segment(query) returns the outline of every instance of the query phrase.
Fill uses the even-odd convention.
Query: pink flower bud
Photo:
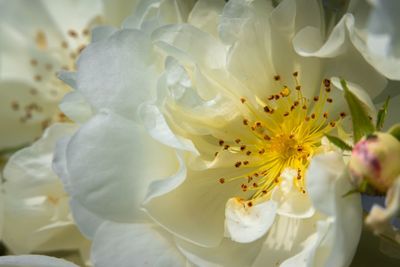
[[[394,137],[391,134],[378,132],[363,138],[357,143],[353,149],[349,165],[350,171],[352,175],[352,181],[356,186],[360,186],[365,179],[372,188],[381,193],[385,193],[391,186],[396,178],[400,173],[400,142]]]

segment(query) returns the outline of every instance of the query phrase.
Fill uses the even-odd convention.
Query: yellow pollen
[[[336,120],[328,121],[328,113],[333,99],[329,97],[330,89],[330,81],[326,78],[322,83],[319,95],[309,99],[303,96],[301,86],[298,81],[298,72],[294,72],[293,76],[296,83],[294,92],[287,86],[280,85],[281,89],[278,93],[261,100],[257,107],[242,99],[241,103],[247,107],[251,115],[247,115],[241,126],[247,128],[256,141],[250,142],[244,138],[237,138],[236,141],[241,140],[235,144],[234,140],[219,141],[220,146],[231,153],[238,154],[249,159],[231,162],[235,168],[251,168],[250,172],[234,177],[225,177],[222,183],[240,179],[246,180],[241,185],[241,190],[254,192],[250,199],[268,198],[273,188],[280,183],[282,172],[287,168],[297,170],[297,174],[293,179],[293,184],[300,193],[306,193],[305,184],[305,173],[311,159],[321,144],[322,137],[334,129],[345,116],[344,112],[336,114]],[[273,79],[279,83],[283,80],[280,75],[276,75]]]

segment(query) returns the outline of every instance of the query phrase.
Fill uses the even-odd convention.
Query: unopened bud
[[[363,138],[354,146],[349,164],[350,171],[352,175],[352,181],[355,186],[359,187],[365,181],[376,191],[382,193],[386,193],[400,173],[400,142],[393,136],[391,134],[378,132]]]

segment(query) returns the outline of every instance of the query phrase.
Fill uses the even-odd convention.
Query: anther
[[[328,117],[328,113],[326,112],[324,112],[323,117],[326,118]]]
[[[251,151],[247,151],[246,154],[247,155],[249,156],[252,152]]]
[[[78,37],[78,33],[75,31],[71,29],[71,30],[68,31],[68,35],[73,38],[77,38]]]
[[[248,125],[248,120],[247,119],[243,119],[243,123],[244,125]]]
[[[246,149],[246,145],[242,145],[240,148],[241,152],[242,151]]]
[[[219,181],[221,184],[225,183],[225,179],[224,178],[220,178]]]
[[[331,82],[330,81],[329,79],[324,79],[323,83],[324,81],[324,84],[325,87],[330,87]]]
[[[327,102],[330,103],[334,102],[333,101],[333,99],[331,98],[327,98]]]
[[[37,66],[38,62],[36,59],[32,59],[31,58],[30,63],[32,66]]]
[[[335,125],[335,122],[331,121],[333,122],[330,122],[330,126],[333,127],[335,127],[336,123]]]
[[[299,85],[294,88],[298,91],[301,90],[301,86]]]
[[[345,112],[341,112],[340,115],[341,118],[343,118],[347,115],[346,114]]]
[[[18,102],[14,101],[11,103],[11,105],[12,109],[16,111],[17,110],[18,110],[20,106],[19,106]]]
[[[311,115],[312,120],[313,118],[314,120],[316,116],[313,112]]]
[[[264,137],[264,140],[266,140],[268,141],[272,139],[267,135],[264,135],[263,139]]]
[[[285,115],[285,117],[289,115],[289,112],[285,112],[283,115],[284,117]]]
[[[299,76],[298,75],[298,72],[296,71],[295,73],[294,71],[292,75],[295,77]]]
[[[238,145],[239,144],[241,140],[238,138],[239,139],[235,139],[235,141]]]
[[[281,79],[280,75],[275,75],[274,77],[275,81],[279,81]]]
[[[242,162],[239,161],[235,163],[235,167],[238,168],[241,166]]]
[[[34,78],[35,81],[40,82],[42,80],[42,76],[40,75],[35,75]]]
[[[228,150],[230,146],[229,145],[225,145],[224,148],[224,150]]]
[[[219,144],[221,147],[224,143],[224,141],[223,140],[219,140]]]
[[[243,161],[244,166],[245,165],[248,165],[249,163],[249,161],[245,160],[247,161]]]
[[[319,99],[319,97],[318,96],[314,96],[313,100],[316,101],[320,100]]]
[[[270,113],[271,112],[271,108],[267,106],[265,106],[264,109],[265,112]]]
[[[240,98],[240,100],[242,104],[246,102],[246,99],[244,98]]]

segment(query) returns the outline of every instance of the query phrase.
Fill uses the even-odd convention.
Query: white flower
[[[339,153],[319,157],[309,171],[310,158],[328,149],[320,145],[323,135],[337,130],[340,135],[348,113],[336,75],[349,80],[349,87],[373,110],[373,105],[366,92],[375,97],[386,84],[386,79],[373,70],[353,47],[341,56],[328,59],[306,58],[295,53],[292,43],[294,39],[297,50],[303,41],[321,43],[321,7],[308,1],[284,1],[275,8],[266,1],[248,1],[232,0],[224,6],[213,1],[199,0],[188,17],[189,24],[162,25],[159,14],[183,14],[170,6],[160,5],[152,13],[149,6],[127,21],[123,30],[111,32],[85,49],[78,62],[75,99],[66,98],[62,105],[70,107],[65,112],[68,116],[75,106],[84,107],[86,101],[93,112],[77,119],[83,126],[71,137],[63,140],[56,149],[55,167],[73,198],[72,209],[81,231],[94,240],[92,261],[100,266],[110,265],[114,255],[120,255],[118,266],[139,265],[151,259],[162,266],[165,259],[157,250],[140,248],[142,240],[150,239],[151,244],[167,234],[159,229],[156,234],[141,222],[148,222],[148,218],[139,208],[143,206],[148,216],[176,237],[162,242],[161,247],[169,247],[175,241],[180,251],[195,265],[250,266],[280,265],[285,266],[349,266],[357,244],[361,227],[360,196],[342,197],[351,187],[342,176],[346,169]],[[307,26],[312,35],[306,39],[294,33]],[[183,264],[175,250],[169,249],[176,266]],[[141,23],[155,15],[155,23]],[[147,194],[142,189],[150,186]]]
[[[58,110],[57,106],[60,100],[69,89],[56,76],[61,69],[74,70],[76,58],[89,41],[89,34],[94,25],[107,22],[121,22],[120,17],[131,10],[131,6],[135,1],[129,4],[119,1],[113,1],[113,5],[108,1],[95,0],[85,1],[53,1],[49,0],[35,1],[0,1],[0,48],[1,52],[0,63],[0,118],[1,130],[0,149],[17,147],[28,144],[40,136],[43,130],[51,123],[65,120],[64,115]],[[120,10],[123,3],[125,10]]]
[[[44,133],[43,137],[32,145],[19,151],[12,156],[5,167],[4,172],[3,196],[4,216],[2,227],[3,232],[2,241],[12,253],[17,254],[36,252],[46,252],[58,250],[75,250],[80,249],[84,253],[91,244],[81,236],[74,223],[69,210],[69,199],[64,190],[61,182],[52,170],[52,159],[55,142],[62,136],[73,133],[76,127],[66,124],[55,124]]]
[[[353,1],[349,8],[349,12],[353,13],[356,21],[351,38],[354,44],[359,50],[370,64],[389,79],[400,80],[400,57],[398,52],[400,32],[398,28],[399,19],[398,18],[398,12],[400,8],[400,3],[395,0],[383,1],[371,0],[369,1]]]

